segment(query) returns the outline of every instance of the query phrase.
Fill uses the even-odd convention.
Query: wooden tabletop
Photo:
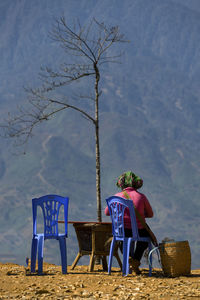
[[[68,224],[100,224],[105,225],[103,224],[108,225],[113,224],[110,222],[104,222],[90,221],[68,221]],[[64,223],[66,222],[61,220],[59,221],[57,222],[59,223]]]

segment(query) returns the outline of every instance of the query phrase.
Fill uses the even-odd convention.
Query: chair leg
[[[130,238],[128,239],[127,250],[126,265],[126,275],[130,274],[132,271],[130,270],[129,259],[129,255],[130,251],[131,243],[132,242]]]
[[[115,240],[113,237],[110,247],[109,261],[108,266],[108,274],[111,274],[111,269],[113,256],[115,245]]]
[[[37,251],[38,243],[38,239],[34,238],[32,239],[31,254],[31,272],[35,273],[33,272],[35,272],[36,261]]]
[[[127,239],[126,238],[123,242],[123,261],[122,272],[123,276],[127,276],[129,272],[129,253],[127,253],[128,247]]]
[[[76,257],[74,261],[71,266],[71,270],[73,270],[76,266],[79,260],[82,256],[83,255],[79,252]]]
[[[67,274],[67,258],[66,243],[66,238],[64,237],[61,238],[59,238],[60,251],[61,255],[62,272],[63,274]]]
[[[40,235],[38,238],[38,274],[41,274],[43,271],[43,255],[44,239],[44,235]]]

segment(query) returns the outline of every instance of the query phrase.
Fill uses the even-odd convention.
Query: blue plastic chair
[[[63,275],[67,273],[67,260],[66,241],[68,230],[68,206],[69,198],[65,197],[66,198],[56,195],[48,195],[38,198],[32,199],[33,226],[33,234],[31,252],[31,272],[35,272],[37,250],[38,248],[38,274],[42,273],[43,269],[43,254],[44,240],[49,239],[55,239],[59,241],[61,257],[62,271]],[[37,233],[37,209],[39,205],[42,208],[44,223],[44,233]],[[64,212],[65,230],[63,234],[59,234],[58,227],[58,218],[60,210],[62,204],[64,208]]]
[[[108,270],[109,275],[111,272],[111,268],[112,264],[113,254],[116,242],[119,241],[123,242],[123,263],[122,272],[123,276],[127,276],[130,273],[129,268],[129,260],[130,246],[132,241],[139,241],[148,242],[149,251],[151,251],[152,247],[151,241],[149,237],[140,237],[138,231],[136,219],[135,212],[132,200],[128,200],[117,196],[111,196],[106,200],[111,218],[112,222],[113,239],[111,243],[110,250]],[[127,207],[130,213],[132,233],[132,237],[125,237],[124,222],[124,212]],[[149,262],[149,277],[152,273],[152,263],[151,258]]]

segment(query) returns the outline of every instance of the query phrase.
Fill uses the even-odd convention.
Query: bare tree
[[[64,17],[62,17],[56,21],[50,34],[50,38],[59,43],[66,53],[70,63],[64,63],[58,66],[57,70],[47,67],[43,67],[40,74],[41,86],[38,88],[26,88],[28,102],[29,106],[18,107],[18,111],[13,115],[9,114],[7,120],[1,126],[4,130],[4,136],[12,138],[19,144],[25,144],[33,134],[33,129],[42,122],[48,120],[57,113],[66,109],[71,109],[77,111],[88,120],[92,122],[95,127],[96,155],[96,183],[97,205],[97,219],[100,223],[102,220],[101,212],[100,165],[99,130],[99,100],[101,93],[99,86],[101,67],[105,64],[115,62],[121,54],[114,56],[110,53],[110,48],[117,43],[125,42],[123,35],[121,35],[117,26],[109,28],[103,24],[94,19],[86,26],[81,26],[78,21],[71,29],[67,24]],[[71,98],[65,97],[60,98],[55,92],[59,88],[76,83],[86,77],[93,77],[91,92],[87,97],[92,101],[94,109],[92,113],[88,110],[79,105],[74,105]],[[81,99],[87,96],[79,95]]]

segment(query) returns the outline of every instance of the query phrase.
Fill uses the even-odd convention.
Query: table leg
[[[93,252],[90,256],[89,270],[89,272],[93,271],[94,269],[95,258],[96,258]]]
[[[79,252],[76,257],[72,265],[71,266],[71,270],[73,270],[77,264],[79,260],[82,256],[80,252]]]
[[[107,263],[106,256],[102,256],[102,263],[103,269],[104,271],[108,271],[108,267]]]

